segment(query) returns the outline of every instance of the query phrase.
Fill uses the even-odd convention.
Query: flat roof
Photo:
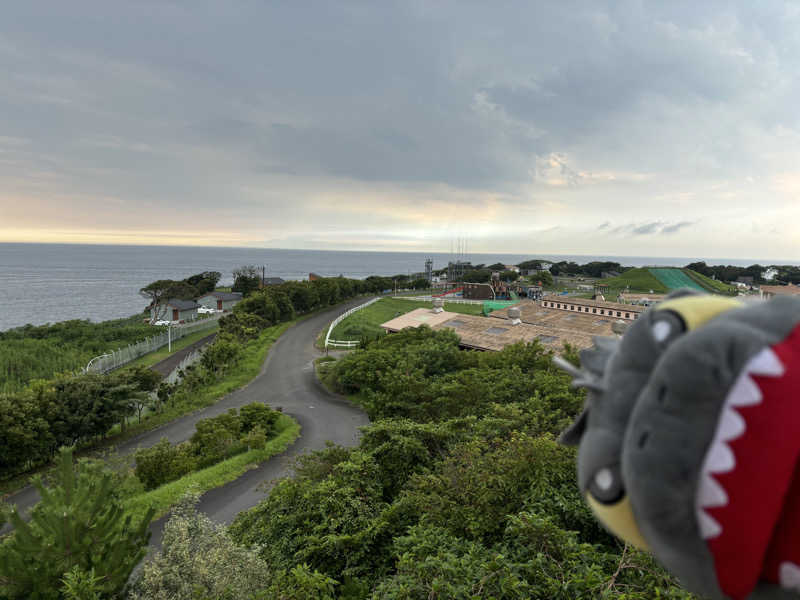
[[[568,312],[563,310],[546,308],[533,301],[522,301],[515,306],[520,309],[520,318],[522,322],[543,327],[559,330],[564,330],[592,335],[609,336],[614,335],[610,325],[616,319],[610,316],[575,312]],[[508,319],[508,308],[491,312],[490,317],[501,319]]]
[[[431,309],[419,308],[382,324],[381,327],[392,333],[408,327],[417,327],[424,324],[435,330],[451,329],[459,336],[461,346],[480,350],[499,351],[509,345],[519,342],[531,342],[538,340],[545,346],[558,352],[562,350],[565,343],[569,343],[578,349],[588,348],[593,345],[593,335],[612,335],[609,322],[606,326],[598,327],[586,331],[542,325],[535,325],[524,322],[513,326],[510,320],[492,319],[480,316],[446,312],[433,313]]]
[[[435,314],[431,308],[418,308],[395,318],[382,324],[381,327],[391,332],[396,332],[408,327],[416,327],[424,324],[433,327],[438,324],[453,318],[464,316],[460,314],[444,311]]]
[[[792,296],[796,295],[800,295],[800,287],[793,285],[788,285],[784,286],[778,285],[761,285],[760,289],[762,293],[767,293],[777,295],[788,295]]]

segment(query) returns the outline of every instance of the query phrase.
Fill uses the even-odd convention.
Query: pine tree
[[[10,540],[0,548],[0,597],[58,600],[66,574],[78,572],[91,573],[101,598],[111,597],[123,588],[132,570],[145,554],[149,536],[148,526],[153,515],[152,508],[139,523],[133,524],[131,514],[126,515],[114,491],[112,474],[98,466],[84,462],[72,463],[72,448],[63,448],[61,452],[56,471],[47,486],[39,477],[33,481],[41,496],[41,500],[32,511],[30,522],[25,522],[16,511],[12,511],[9,519],[15,530]]]

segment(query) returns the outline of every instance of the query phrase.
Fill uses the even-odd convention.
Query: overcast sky
[[[0,22],[0,240],[251,246],[298,248],[448,251],[454,237],[468,237],[470,251],[536,253],[800,259],[800,9],[795,2],[726,2],[386,2],[71,2],[5,4]]]

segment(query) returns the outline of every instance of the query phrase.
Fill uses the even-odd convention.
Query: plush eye
[[[663,347],[667,345],[685,333],[686,329],[684,322],[677,314],[669,310],[660,311],[656,310],[653,315],[651,325],[651,334],[655,342],[659,345]]]
[[[589,484],[589,491],[594,499],[603,504],[612,504],[618,502],[625,494],[619,465],[612,465],[599,469],[593,476]]]

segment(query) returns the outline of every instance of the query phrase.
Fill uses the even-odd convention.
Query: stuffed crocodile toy
[[[787,296],[756,304],[680,290],[630,324],[622,339],[596,338],[594,348],[582,351],[580,370],[561,358],[556,362],[575,377],[575,385],[587,388],[586,408],[573,425],[561,435],[561,442],[578,446],[578,484],[596,517],[614,534],[633,545],[649,551],[691,591],[711,599],[752,600],[800,600],[800,299]]]

